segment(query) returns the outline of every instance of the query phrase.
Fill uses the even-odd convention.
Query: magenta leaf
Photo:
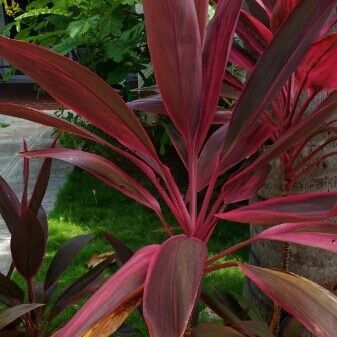
[[[182,337],[186,328],[196,300],[203,274],[207,256],[207,249],[204,243],[195,238],[189,238],[184,235],[180,235],[171,238],[164,243],[162,245],[152,260],[150,265],[145,284],[143,309],[146,322],[152,337]]]
[[[275,198],[260,202],[255,203],[248,206],[242,207],[235,210],[216,215],[220,218],[227,220],[245,223],[258,224],[276,224],[286,222],[296,222],[325,220],[337,215],[337,192],[320,192],[314,193],[293,195],[284,197]]]
[[[131,294],[144,284],[151,257],[155,254],[158,249],[157,245],[144,247],[140,250],[120,269],[107,281],[103,285],[82,307],[65,326],[55,333],[52,337],[80,337],[98,323],[102,319],[116,310],[128,299]]]
[[[334,337],[336,333],[337,319],[337,297],[329,291],[315,283],[302,277],[292,274],[280,271],[272,270],[243,264],[239,266],[244,273],[248,277],[268,296],[285,310],[292,315],[314,334],[319,337]]]
[[[288,242],[319,248],[337,253],[337,224],[333,223],[319,222],[305,222],[301,223],[286,223],[268,228],[252,238],[257,240],[264,239]]]
[[[5,59],[34,80],[49,93],[68,108],[75,111],[82,117],[116,139],[127,147],[133,150],[138,151],[148,158],[156,160],[157,157],[153,146],[146,132],[141,124],[133,113],[126,105],[119,95],[112,88],[96,75],[81,65],[67,58],[39,46],[20,41],[0,37],[0,56]]]
[[[219,0],[217,6],[215,15],[208,26],[206,40],[203,52],[203,78],[202,101],[203,111],[199,138],[198,140],[201,147],[206,136],[218,103],[219,96],[222,82],[228,59],[232,43],[234,32],[242,4],[242,0]]]
[[[201,42],[198,19],[194,0],[184,0],[158,1],[147,0],[143,1],[148,43],[156,79],[167,111],[172,121],[177,129],[181,134],[185,141],[193,141],[198,129],[201,115],[200,102],[202,71]]]
[[[297,70],[296,74],[298,78],[304,81],[305,88],[314,89],[337,89],[337,72],[335,69],[334,65],[337,61],[337,33],[333,33],[313,44]]]
[[[52,148],[41,150],[28,152],[23,155],[30,158],[50,157],[50,158],[62,160],[68,162],[81,168],[95,176],[107,184],[115,188],[126,195],[153,210],[158,214],[160,213],[160,207],[158,201],[140,184],[111,162],[104,158],[97,155],[82,151],[59,148]]]
[[[260,59],[248,81],[242,94],[235,107],[229,130],[225,143],[225,150],[235,146],[238,138],[243,135],[250,126],[252,122],[256,120],[259,115],[271,102],[275,95],[283,86],[285,82],[296,68],[310,47],[316,37],[318,32],[337,3],[337,0],[325,0],[317,2],[309,0],[302,0],[293,12],[288,17],[286,23],[280,29]],[[268,68],[268,76],[265,75]]]

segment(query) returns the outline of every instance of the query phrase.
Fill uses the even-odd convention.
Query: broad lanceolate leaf
[[[0,176],[0,213],[4,220],[10,232],[12,232],[13,226],[17,223],[20,209],[20,203],[17,197],[13,191],[4,179]]]
[[[155,75],[166,109],[177,129],[182,135],[186,142],[188,139],[190,143],[194,140],[200,121],[201,112],[200,105],[200,101],[202,70],[201,41],[197,14],[194,0],[186,0],[158,1],[147,0],[143,1],[148,43]]]
[[[10,308],[1,312],[0,315],[0,330],[7,326],[13,322],[17,319],[29,312],[42,306],[44,306],[41,304],[20,304],[20,305]]]
[[[271,20],[271,27],[274,33],[275,32],[280,28],[280,27],[289,15],[291,12],[297,5],[300,1],[301,0],[278,0],[273,10]]]
[[[49,267],[45,278],[44,289],[47,290],[55,283],[64,271],[76,258],[80,251],[94,236],[89,234],[83,234],[85,235],[80,235],[68,241],[59,248],[56,253]]]
[[[200,37],[202,45],[203,45],[206,31],[206,27],[208,19],[208,12],[209,0],[194,0],[197,13],[198,20],[200,33]]]
[[[160,213],[160,206],[156,199],[140,184],[111,162],[104,158],[97,155],[82,151],[58,148],[54,149],[48,149],[29,152],[24,154],[27,157],[32,158],[47,157],[65,161],[77,166],[90,173],[109,185],[153,210],[157,213]]]
[[[93,294],[103,283],[104,279],[100,277],[103,272],[107,267],[111,265],[112,259],[111,257],[106,259],[91,269],[85,274],[78,279],[62,292],[51,309],[48,317],[52,319],[55,317],[68,307],[82,299],[84,297]]]
[[[70,109],[75,111],[82,117],[119,141],[127,147],[141,153],[147,157],[156,158],[155,150],[146,132],[131,110],[126,105],[121,98],[112,88],[96,75],[79,64],[65,57],[38,46],[23,42],[0,37],[0,56],[8,61],[24,73],[28,75],[59,101]]]
[[[208,324],[204,324],[196,326],[192,330],[192,337],[243,337],[246,336],[230,327],[222,326],[224,325]]]
[[[144,284],[149,264],[152,257],[158,250],[158,246],[155,245],[146,247],[140,250],[99,289],[83,306],[67,324],[60,330],[53,334],[53,337],[81,337],[100,321],[109,315],[116,314],[114,318],[118,323],[115,327],[117,330],[117,325],[123,323],[117,318],[122,315],[126,318],[121,310],[130,299],[130,296]]]
[[[116,254],[116,258],[118,262],[119,261],[121,265],[125,264],[134,254],[134,252],[124,243],[116,237],[110,233],[105,231],[103,233],[105,237],[109,242],[112,246]]]
[[[231,185],[228,186],[224,185],[222,190],[221,195],[225,204],[234,203],[239,202],[244,200],[248,200],[254,196],[260,189],[264,184],[267,178],[270,171],[270,167],[267,163],[267,165],[253,172],[242,179],[241,184]]]
[[[302,223],[286,223],[269,228],[263,231],[253,238],[257,240],[264,239],[288,242],[319,248],[337,253],[337,224],[333,223],[319,222],[304,222]]]
[[[207,256],[207,249],[204,243],[195,238],[189,238],[184,235],[180,235],[171,238],[164,243],[162,245],[152,260],[149,269],[146,279],[144,291],[144,302],[143,309],[146,322],[152,337],[179,337],[183,336],[196,300],[202,278]]]
[[[314,89],[337,89],[337,71],[334,66],[337,61],[337,33],[334,33],[319,41],[314,43],[300,65],[296,73],[297,77],[298,78],[305,83],[305,88]]]
[[[275,198],[260,202],[255,203],[248,206],[242,207],[235,210],[219,214],[218,217],[227,220],[245,223],[258,224],[276,224],[286,222],[296,222],[325,220],[337,215],[337,192],[323,192],[321,193],[313,193],[293,195],[284,197]]]
[[[332,10],[337,4],[337,0],[326,0],[320,1],[302,0],[296,8],[290,15],[262,56],[249,79],[241,96],[236,105],[230,127],[226,137],[225,150],[234,147],[238,139],[245,134],[246,130],[258,117],[261,112],[268,106],[275,95],[283,86],[285,82],[293,71],[294,71],[316,37],[319,30],[326,20]],[[266,69],[268,69],[268,76],[266,76]]]
[[[283,309],[287,311],[303,324],[308,329],[318,337],[333,337],[336,335],[337,317],[337,297],[324,288],[313,282],[299,276],[279,271],[261,268],[249,265],[240,265],[241,269],[247,277],[248,277],[267,295],[274,301],[280,305]]]
[[[200,146],[202,145],[206,136],[218,103],[221,86],[229,55],[233,39],[234,32],[242,4],[243,0],[218,0],[217,7],[215,15],[208,27],[206,41],[203,53],[203,65],[202,108],[203,110],[198,141]]]
[[[14,282],[9,278],[11,277],[7,277],[1,273],[0,274],[0,295],[3,296],[7,297],[8,299],[12,299],[17,300],[20,302],[22,302],[24,298],[24,293],[22,289]]]
[[[46,237],[45,230],[37,218],[28,207],[20,216],[17,222],[13,228],[10,245],[13,261],[16,268],[21,275],[27,279],[32,278],[38,271],[43,260],[46,248]]]

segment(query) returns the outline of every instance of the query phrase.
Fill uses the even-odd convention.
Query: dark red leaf
[[[297,222],[310,221],[325,220],[337,215],[337,192],[321,192],[313,193],[293,195],[284,197],[275,198],[259,202],[227,212],[218,215],[219,218],[237,222],[257,224],[274,224],[286,222]]]
[[[65,57],[41,47],[24,42],[0,37],[0,56],[10,62],[17,68],[34,80],[49,93],[68,108],[75,111],[82,117],[119,141],[127,147],[141,153],[145,156],[153,159],[157,158],[154,148],[146,132],[141,124],[117,93],[99,77],[79,64]]]
[[[34,158],[47,157],[62,160],[68,162],[81,168],[90,173],[121,192],[153,210],[158,214],[160,211],[160,207],[158,202],[145,188],[110,161],[100,156],[82,151],[62,148],[50,148],[52,149],[47,149],[29,152],[24,154],[26,156],[30,158]]]
[[[241,269],[247,277],[249,277],[262,291],[303,324],[314,334],[319,337],[335,337],[337,322],[337,297],[329,291],[315,283],[299,276],[285,272],[256,267],[249,265],[240,265]]]
[[[21,304],[14,307],[5,310],[0,313],[0,329],[2,329],[7,326],[13,322],[17,319],[29,312],[42,306],[44,306],[41,304]]]
[[[45,278],[44,289],[47,290],[55,283],[69,265],[74,262],[74,261],[80,252],[83,247],[94,237],[90,234],[84,234],[73,238],[62,245],[57,251],[51,263],[50,264]]]
[[[144,290],[144,301],[143,310],[145,319],[151,336],[156,337],[179,337],[183,336],[196,300],[202,278],[207,255],[207,249],[204,243],[196,239],[180,235],[171,238],[162,244],[158,252],[151,261],[146,279]]]
[[[99,289],[81,308],[66,325],[54,334],[53,337],[80,337],[102,319],[108,315],[117,311],[129,298],[130,294],[135,291],[144,284],[149,264],[152,257],[157,251],[159,246],[156,245],[152,246],[148,246],[140,250]]]
[[[7,277],[1,273],[0,274],[0,295],[4,296],[10,299],[14,299],[20,301],[18,302],[22,302],[24,298],[24,293],[22,289],[13,281],[8,277]]]
[[[242,0],[219,0],[217,6],[215,15],[209,25],[207,31],[207,35],[205,45],[203,52],[203,70],[202,103],[203,111],[200,132],[198,140],[201,147],[207,134],[217,106],[223,78],[232,44],[233,37],[236,25],[242,4]]]
[[[337,4],[337,0],[323,0],[318,2],[309,0],[302,0],[288,18],[285,24],[281,28],[262,56],[249,79],[241,96],[235,107],[229,130],[227,134],[225,145],[226,150],[235,146],[238,138],[250,127],[253,121],[256,121],[259,115],[268,105],[274,97],[277,92],[282,88],[285,82],[296,68],[316,37],[318,32],[328,17],[331,11]],[[268,76],[266,76],[266,69],[268,69]]]
[[[13,228],[10,245],[11,247],[12,258],[16,268],[21,275],[27,279],[31,279],[38,271],[42,263],[46,249],[46,239],[45,232],[37,218],[29,209],[26,209],[20,216],[17,222]]]
[[[202,77],[201,43],[198,19],[194,0],[185,0],[159,1],[145,0],[143,2],[147,34],[147,38],[156,79],[167,111],[170,116],[172,121],[185,140],[189,140],[191,145],[199,126],[201,113],[200,104],[201,83]]]

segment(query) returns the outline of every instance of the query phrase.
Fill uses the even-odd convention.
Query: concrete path
[[[22,186],[22,158],[16,155],[22,148],[22,141],[24,137],[28,144],[29,150],[47,147],[53,142],[53,129],[23,120],[15,118],[0,115],[0,123],[6,123],[11,125],[9,127],[0,129],[0,174],[7,182],[21,200]],[[59,189],[63,186],[69,173],[71,170],[71,166],[59,161],[54,161],[52,168],[51,175],[46,195],[43,202],[43,206],[48,214],[53,209]],[[5,224],[0,217],[0,272],[6,273],[11,262],[10,250],[9,249],[10,236]],[[30,161],[30,191],[31,191],[41,164],[41,160],[34,159]]]

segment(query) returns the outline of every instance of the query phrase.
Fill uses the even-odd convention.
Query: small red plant
[[[219,263],[219,259],[257,240],[275,240],[288,241],[336,251],[337,225],[325,221],[337,214],[337,192],[318,193],[277,198],[228,212],[226,205],[252,197],[263,184],[269,172],[269,162],[319,130],[324,122],[330,122],[337,110],[337,102],[329,99],[311,113],[310,117],[299,120],[261,154],[258,149],[274,133],[266,121],[267,112],[307,56],[337,4],[337,0],[302,0],[296,5],[259,55],[244,87],[226,68],[232,48],[234,34],[240,24],[241,0],[217,0],[215,15],[206,28],[208,1],[178,0],[159,1],[143,0],[148,42],[160,97],[151,97],[151,104],[159,106],[170,122],[169,133],[188,174],[188,187],[186,191],[179,187],[170,170],[160,159],[148,135],[135,115],[112,88],[91,72],[74,62],[43,48],[22,42],[0,37],[0,55],[33,79],[66,107],[75,111],[82,117],[118,141],[118,145],[111,145],[99,137],[71,124],[35,110],[7,103],[0,103],[1,112],[62,129],[104,145],[128,160],[146,175],[160,196],[160,201],[137,180],[110,161],[97,155],[76,150],[53,148],[23,153],[26,158],[47,157],[66,161],[78,166],[152,210],[160,219],[169,237],[163,244],[144,247],[133,255],[131,259],[98,290],[65,326],[55,333],[53,337],[109,336],[142,301],[143,314],[152,337],[181,337],[187,328],[204,274],[221,268],[238,267],[274,301],[294,316],[317,336],[334,336],[337,323],[337,298],[317,284],[291,274],[240,263]],[[259,224],[274,223],[278,225],[260,233],[257,237],[227,249],[211,258],[207,257],[207,243],[220,218]],[[182,230],[178,233],[174,233],[161,210],[161,201],[167,205]],[[220,95],[234,97],[236,102],[231,113],[218,106]],[[254,336],[253,332],[242,331],[237,325],[231,334]],[[215,188],[220,177],[226,173],[227,178],[218,192]],[[205,336],[205,329],[200,327],[198,336]],[[269,2],[255,1],[268,8]]]

